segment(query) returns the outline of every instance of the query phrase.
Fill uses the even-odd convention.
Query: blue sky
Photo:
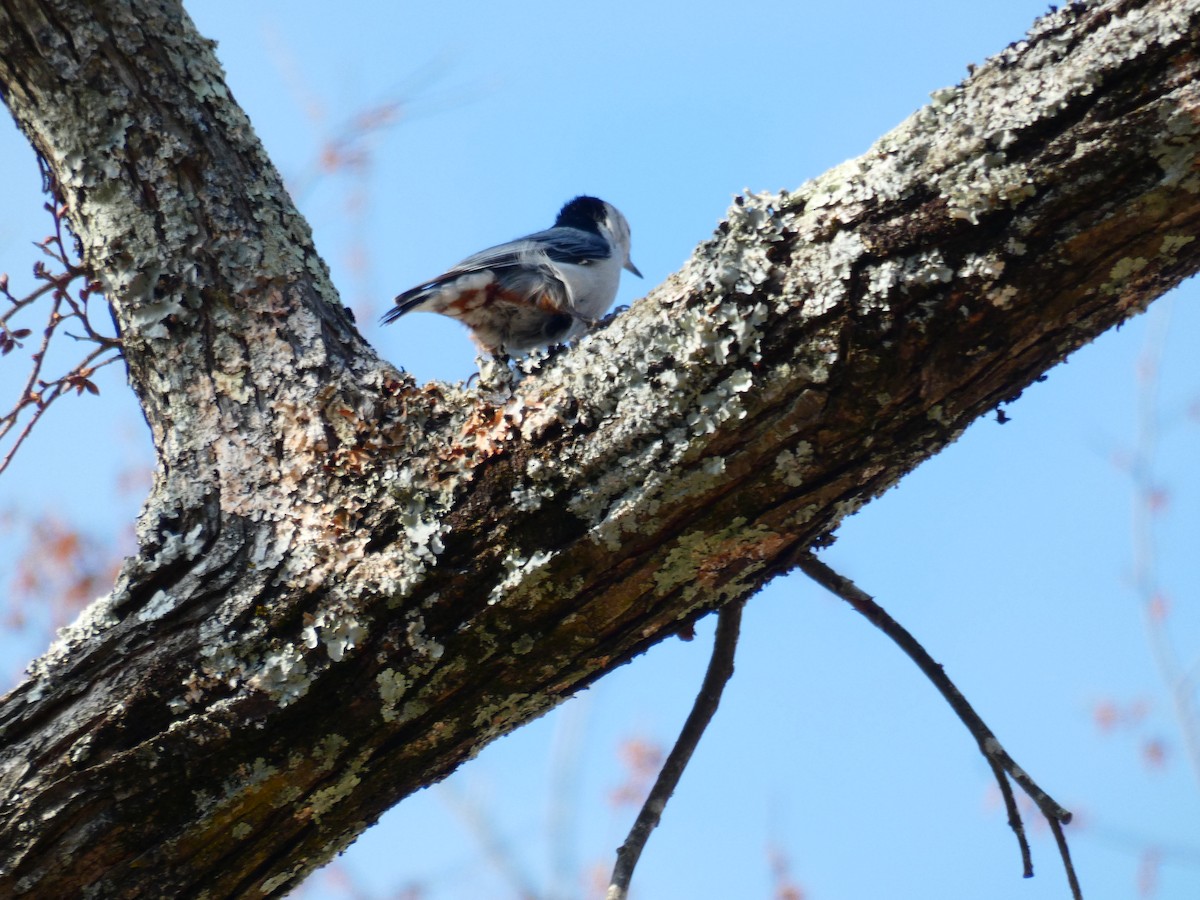
[[[742,189],[792,188],[867,147],[945,86],[1025,32],[1044,2],[677,3],[359,4],[206,1],[191,10],[202,32],[217,40],[233,92],[294,189],[338,284],[381,354],[422,378],[460,379],[474,372],[473,348],[459,325],[432,315],[410,316],[386,330],[371,324],[392,296],[480,248],[548,225],[564,199],[591,192],[618,205],[633,225],[633,257],[647,279],[625,279],[618,302],[629,303],[678,267]],[[1169,500],[1153,526],[1159,578],[1171,597],[1170,634],[1180,657],[1195,667],[1200,656],[1200,503],[1196,284],[1190,282],[1143,316],[1082,351],[1010,407],[1011,423],[978,422],[953,446],[848,521],[824,558],[873,593],[944,665],[1017,760],[1081,820],[1068,832],[1088,899],[1137,898],[1139,857],[1153,846],[1163,851],[1154,898],[1200,897],[1200,785],[1187,763],[1164,683],[1152,659],[1133,582],[1132,479],[1117,461],[1135,446],[1138,356],[1160,331],[1159,438],[1152,476]],[[1030,811],[1037,877],[1021,880],[1018,852],[972,740],[911,663],[855,614],[798,576],[773,583],[748,605],[736,673],[724,703],[637,869],[636,898],[771,898],[768,846],[782,851],[809,900],[887,897],[1058,900],[1068,895],[1052,841]],[[570,872],[564,897],[584,897],[579,872],[609,862],[634,812],[608,803],[623,776],[617,748],[628,738],[673,741],[706,665],[713,623],[703,623],[694,642],[667,641],[554,713],[492,746],[451,780],[402,803],[340,859],[341,872],[372,898],[415,884],[431,899],[516,896],[456,810],[467,804],[499,834],[508,858],[549,898],[558,857]],[[116,368],[102,381],[103,397],[57,408],[0,484],[0,509],[54,510],[105,536],[129,530],[140,499],[115,487],[119,470],[149,458],[147,433]],[[0,265],[18,284],[29,268],[28,241],[46,233],[33,158],[6,122],[0,132],[4,214],[0,223]],[[364,111],[398,100],[399,120],[367,141],[369,160],[359,176],[316,174],[314,159]],[[1092,713],[1100,702],[1150,704],[1139,726],[1101,734]],[[0,639],[5,673],[42,648],[29,634]],[[1138,746],[1157,737],[1167,744],[1166,765],[1148,769]],[[334,878],[317,876],[307,897],[346,897]],[[23,373],[0,366],[5,402]],[[0,534],[0,564],[10,560],[17,541]]]

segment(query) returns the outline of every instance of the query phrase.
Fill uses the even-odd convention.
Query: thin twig
[[[999,788],[1005,805],[1009,825],[1017,836],[1022,857],[1023,877],[1029,878],[1033,876],[1032,856],[1030,847],[1012,788],[1001,766],[996,760],[989,758],[987,760],[993,772],[994,777]]]
[[[516,854],[510,851],[495,824],[478,804],[459,793],[453,782],[447,781],[439,785],[439,794],[448,804],[453,812],[458,814],[480,844],[486,857],[503,877],[508,881],[520,900],[536,900],[538,894],[533,881],[523,869]]]
[[[1064,865],[1072,895],[1077,900],[1082,897],[1082,892],[1070,855],[1069,849],[1063,829],[1063,823],[1054,819],[1047,818],[1048,823],[1054,835]]]
[[[1083,899],[1061,826],[1071,821],[1071,814],[1050,797],[1007,753],[991,731],[942,669],[918,641],[867,594],[850,581],[806,551],[795,555],[796,565],[815,581],[848,603],[882,631],[908,655],[935,686],[976,740],[982,753],[991,767],[1004,797],[1009,816],[1009,823],[1017,837],[1021,850],[1025,877],[1032,876],[1031,856],[1027,838],[1007,779],[1015,781],[1033,801],[1054,831],[1073,896],[1077,900]]]
[[[20,413],[25,406],[34,405],[34,411],[0,461],[0,474],[5,471],[36,424],[54,402],[75,386],[70,379],[85,372],[89,375],[101,368],[122,359],[118,352],[92,365],[93,361],[112,348],[99,347],[86,356],[71,372],[52,382],[45,383],[43,390],[38,392],[35,401],[28,387],[24,399],[8,413],[0,417],[0,438],[4,438],[17,424]],[[40,371],[40,359],[29,379],[34,380]]]
[[[58,289],[59,285],[52,282],[46,282],[29,292],[26,296],[17,298],[6,289],[2,292],[10,304],[10,308],[0,316],[0,327],[6,326],[13,314],[30,305],[46,294]]]
[[[693,706],[676,742],[667,758],[626,839],[617,852],[617,857],[605,900],[626,900],[632,875],[647,840],[656,826],[710,720],[718,707],[723,690],[733,671],[744,600],[735,600],[720,609],[712,655],[704,679]]]
[[[1196,709],[1191,679],[1171,640],[1169,610],[1165,600],[1167,594],[1160,581],[1159,550],[1155,526],[1165,496],[1155,470],[1160,428],[1158,395],[1172,308],[1169,297],[1164,305],[1156,305],[1150,317],[1145,343],[1138,362],[1137,427],[1131,474],[1135,490],[1132,522],[1134,586],[1139,596],[1153,660],[1168,691],[1193,776],[1200,782],[1200,712]]]
[[[0,274],[0,298],[7,302],[0,314],[0,356],[6,356],[14,349],[24,347],[23,341],[33,333],[31,328],[11,328],[15,316],[50,294],[47,319],[37,349],[29,353],[30,366],[23,385],[9,410],[0,415],[0,442],[12,441],[0,459],[0,473],[5,471],[38,422],[53,402],[72,390],[79,394],[100,392],[90,378],[96,370],[120,358],[121,343],[119,338],[105,336],[94,328],[88,316],[87,301],[100,290],[98,284],[85,280],[77,299],[69,293],[73,283],[87,274],[84,266],[70,263],[71,255],[66,247],[64,225],[65,207],[45,161],[39,158],[45,190],[55,201],[44,204],[54,222],[54,233],[34,245],[55,264],[49,268],[41,259],[35,262],[32,275],[40,284],[19,298],[10,291],[7,274]],[[50,347],[56,333],[95,344],[94,348],[65,374],[50,382],[41,377],[48,360]],[[86,334],[81,337],[65,331],[61,326],[76,318]]]

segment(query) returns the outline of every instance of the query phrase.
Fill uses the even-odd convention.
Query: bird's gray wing
[[[463,260],[451,269],[448,275],[485,269],[501,269],[519,265],[527,265],[531,259],[541,255],[555,263],[583,264],[608,258],[611,254],[611,249],[607,241],[597,234],[570,227],[555,227],[479,252]]]
[[[438,277],[402,293],[395,298],[395,306],[381,317],[384,323],[391,323],[407,312],[418,308],[464,276],[487,271],[494,273],[495,299],[501,302],[534,302],[544,309],[565,310],[570,302],[567,288],[549,263],[564,263],[580,265],[607,258],[612,254],[609,244],[599,235],[570,227],[556,227],[481,251],[466,258]]]

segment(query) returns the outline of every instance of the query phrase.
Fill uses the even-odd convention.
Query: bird
[[[552,227],[473,254],[440,275],[394,297],[395,306],[382,316],[382,323],[389,324],[411,311],[437,312],[455,319],[467,326],[477,346],[494,356],[518,356],[576,338],[597,322],[615,298],[622,269],[643,277],[630,258],[630,228],[624,216],[613,205],[592,196],[578,196],[563,205]]]

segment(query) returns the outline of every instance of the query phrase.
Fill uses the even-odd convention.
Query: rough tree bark
[[[12,114],[54,173],[87,263],[110,300],[159,458],[156,483],[138,524],[139,547],[108,596],[94,604],[0,705],[0,893],[46,896],[278,896],[351,840],[392,804],[707,611],[753,592],[855,510],[1067,355],[1199,267],[1200,0],[1113,0],[1065,7],[855,159],[791,193],[743,197],[684,268],[624,315],[523,382],[508,403],[456,385],[420,385],[373,354],[343,310],[305,225],[224,84],[212,47],[171,0],[0,0],[0,88]]]

